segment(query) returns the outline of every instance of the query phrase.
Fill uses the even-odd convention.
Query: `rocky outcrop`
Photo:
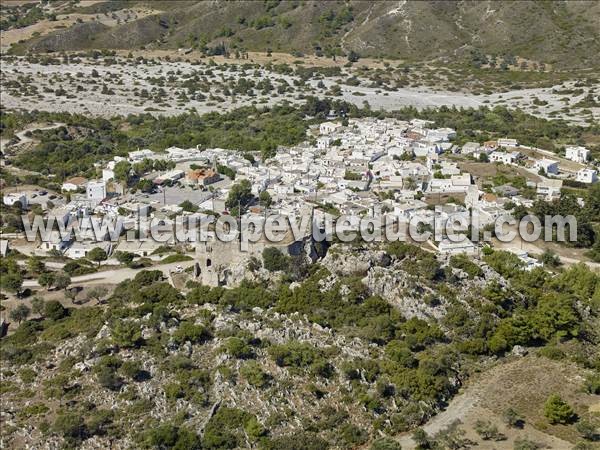
[[[371,267],[386,266],[390,264],[390,258],[383,250],[373,250],[364,248],[356,249],[350,246],[340,244],[336,244],[330,248],[327,254],[320,263],[332,273],[341,276],[360,275],[364,275]]]

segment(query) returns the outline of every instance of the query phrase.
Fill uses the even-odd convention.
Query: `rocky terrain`
[[[234,109],[244,105],[271,105],[286,102],[301,104],[306,95],[342,99],[361,107],[367,104],[373,109],[392,111],[408,105],[419,109],[445,106],[463,108],[500,105],[521,109],[539,117],[563,119],[571,123],[587,125],[599,119],[598,84],[593,82],[566,82],[561,85],[478,95],[419,87],[399,87],[385,84],[375,85],[368,72],[362,75],[351,68],[337,68],[333,71],[300,66],[251,64],[241,61],[237,63],[224,61],[221,65],[209,60],[193,62],[120,57],[89,57],[65,56],[61,58],[3,58],[1,81],[3,92],[3,108],[10,110],[38,110],[54,112],[69,112],[104,117],[146,113],[170,116],[192,111],[201,113]]]
[[[497,388],[504,383],[504,364],[531,351],[555,360],[542,350],[500,343],[503,315],[494,309],[499,301],[516,304],[526,299],[534,279],[502,276],[506,257],[499,251],[484,264],[458,258],[438,262],[432,254],[403,243],[372,249],[335,244],[320,263],[291,281],[288,274],[247,266],[245,280],[227,289],[201,286],[190,279],[181,293],[163,281],[161,272],[144,271],[117,286],[106,302],[68,310],[52,300],[2,342],[2,445],[6,447],[157,448],[355,448],[369,443],[374,448],[411,448],[424,441],[442,448],[481,448],[494,441],[494,448],[512,448],[522,441],[566,446],[580,439],[574,427],[541,426],[522,403],[517,406],[527,427],[502,425],[504,411],[486,401],[484,385],[469,381],[473,373],[497,366]],[[583,366],[568,363],[578,374],[570,389],[555,387],[569,399],[577,393],[575,407],[581,421],[595,420],[591,409],[598,400],[592,367],[598,350],[578,339],[571,327],[578,326],[579,335],[594,339],[593,324],[597,322],[596,309],[582,291],[569,314],[581,316],[581,323],[543,324],[548,340],[562,326],[562,343],[546,344],[560,353],[566,344]],[[599,279],[582,266],[556,274],[556,287],[579,276],[593,290]],[[417,436],[409,434],[449,404],[447,411]],[[486,433],[474,432],[483,426],[472,417],[476,410],[479,418],[489,420]],[[560,371],[566,362],[550,361],[547,370]],[[513,372],[537,365],[534,360],[523,366],[508,365]],[[528,286],[521,295],[511,288],[520,282]],[[451,401],[464,384],[467,391]],[[535,401],[544,402],[543,391]],[[492,334],[481,329],[491,326]]]

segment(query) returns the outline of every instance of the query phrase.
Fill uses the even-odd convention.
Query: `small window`
[[[212,263],[211,259],[207,259],[206,261],[206,265],[207,267],[211,267]]]

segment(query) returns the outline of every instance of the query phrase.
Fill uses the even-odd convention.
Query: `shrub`
[[[318,349],[309,344],[296,341],[292,341],[285,344],[275,345],[269,348],[269,353],[276,363],[278,365],[282,367],[290,366],[295,367],[305,367],[309,366],[318,360],[321,356],[321,355]]]
[[[518,428],[522,428],[524,424],[524,421],[520,414],[512,408],[508,408],[503,415],[504,421],[509,427]]]
[[[499,432],[498,427],[489,421],[477,420],[475,424],[475,430],[478,434],[483,440],[492,440],[497,441],[506,439],[506,436]]]
[[[516,438],[514,444],[513,449],[516,450],[537,450],[542,448],[544,447],[536,442],[523,438]]]
[[[450,263],[450,266],[461,270],[465,272],[471,279],[482,276],[483,272],[481,268],[476,264],[469,259],[465,254],[451,256],[449,263]]]
[[[575,414],[571,406],[566,403],[559,395],[553,393],[547,400],[544,406],[544,414],[551,424],[566,424],[571,422],[575,419]]]
[[[240,369],[240,375],[251,385],[258,388],[262,388],[266,386],[269,382],[270,378],[268,374],[263,371],[259,363],[255,361],[249,361],[243,365]]]
[[[181,344],[189,340],[192,344],[199,343],[203,343],[211,339],[212,335],[209,330],[205,327],[201,325],[196,325],[191,322],[183,321],[180,325],[178,329],[173,333],[173,339],[177,344]]]
[[[225,342],[224,346],[224,350],[231,356],[240,359],[245,359],[252,358],[254,355],[252,348],[247,343],[245,340],[237,337],[231,337]]]
[[[200,437],[192,431],[184,427],[179,427],[169,424],[162,424],[152,428],[145,433],[143,437],[143,442],[146,448],[151,448],[164,449],[169,448],[175,449],[198,450],[202,449]]]
[[[302,431],[286,436],[276,437],[264,443],[263,446],[265,450],[277,450],[281,449],[292,450],[326,450],[330,447],[329,443],[314,433]]]
[[[596,395],[600,395],[600,374],[592,374],[588,376],[587,377],[585,383],[585,388],[588,393]]]
[[[371,446],[369,450],[401,450],[400,444],[394,440],[388,437],[384,437],[375,440]]]
[[[140,327],[136,322],[119,320],[114,322],[111,328],[114,343],[120,347],[127,348],[136,347],[141,343],[142,339]]]
[[[262,256],[264,268],[271,272],[278,271],[287,271],[289,268],[289,258],[285,255],[278,249],[274,247],[268,247],[264,249]]]
[[[49,319],[54,320],[60,320],[68,315],[68,311],[59,301],[53,300],[46,302],[44,312],[44,316]]]
[[[565,353],[560,349],[554,346],[548,346],[541,348],[538,353],[538,355],[554,360],[561,360],[565,358]]]
[[[87,430],[83,419],[80,414],[72,413],[63,413],[58,415],[54,423],[53,428],[54,432],[64,437],[66,441],[72,444],[75,444],[85,439],[87,435]]]

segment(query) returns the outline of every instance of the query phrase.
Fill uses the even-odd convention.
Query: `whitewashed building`
[[[540,160],[535,161],[533,168],[538,171],[543,170],[547,174],[558,175],[558,162],[556,161],[544,158]]]
[[[591,152],[584,147],[578,146],[570,146],[565,149],[565,158],[580,163],[584,164],[589,160]]]
[[[12,206],[16,204],[19,201],[22,207],[27,207],[28,203],[27,197],[26,194],[22,193],[8,193],[3,196],[3,203],[8,206]]]
[[[86,186],[86,198],[91,201],[95,202],[99,202],[106,198],[106,181],[89,181]]]
[[[519,152],[509,152],[493,151],[489,156],[489,160],[492,162],[498,162],[503,164],[507,164],[507,165],[515,163],[519,156]]]
[[[578,171],[576,177],[576,181],[583,183],[591,184],[596,182],[598,181],[597,172],[596,170],[590,169],[585,168]]]
[[[128,158],[131,163],[141,162],[145,159],[152,159],[156,157],[155,153],[151,150],[147,149],[143,149],[141,150],[133,151],[128,153]]]

